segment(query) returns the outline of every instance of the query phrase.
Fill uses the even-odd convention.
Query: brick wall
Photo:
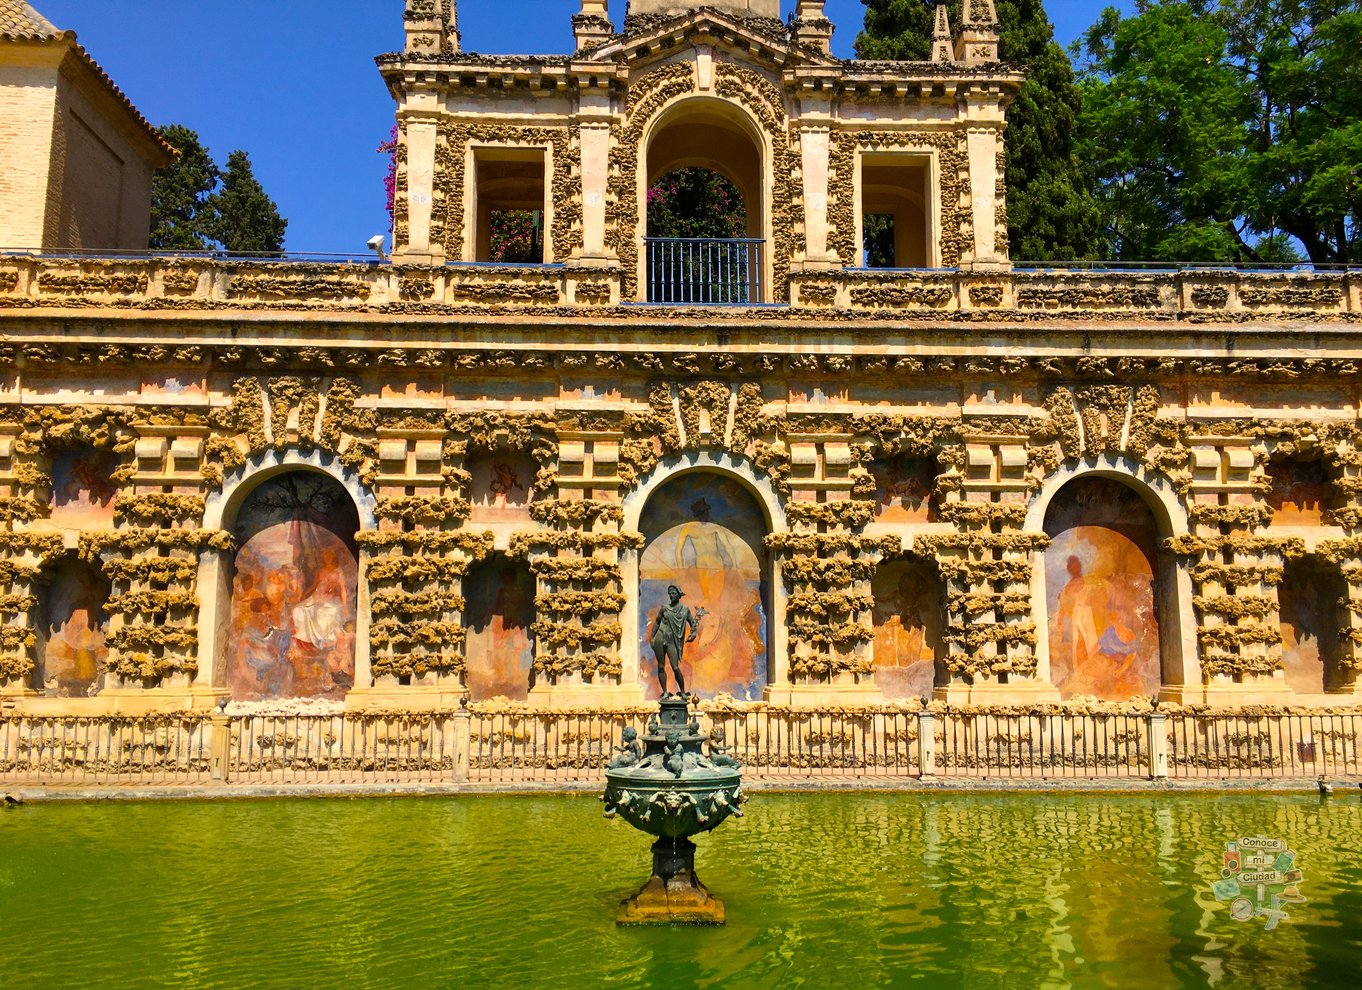
[[[0,65],[0,247],[34,247],[43,245],[57,93],[57,71],[49,67]]]
[[[53,156],[53,187],[60,191],[52,246],[69,248],[122,249],[146,249],[150,218],[150,191],[153,173],[126,132],[126,121],[121,112],[112,112],[100,92],[91,93],[77,66],[74,73],[63,72],[56,102],[60,116]]]

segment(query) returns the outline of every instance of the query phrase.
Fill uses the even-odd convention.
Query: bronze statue
[[[715,727],[710,734],[708,745],[709,752],[708,759],[713,767],[740,769],[740,763],[729,754],[729,749],[725,744],[725,737],[724,730],[720,727]]]
[[[638,737],[637,730],[632,727],[625,727],[622,733],[623,746],[617,747],[617,754],[608,762],[608,769],[617,769],[637,765],[643,755],[643,746]]]
[[[670,604],[659,609],[650,632],[650,643],[657,661],[659,683],[662,697],[669,698],[665,663],[669,662],[677,684],[677,696],[684,696],[686,691],[681,665],[685,644],[693,642],[698,634],[697,620],[689,608],[681,603],[684,593],[673,584],[668,589]],[[690,633],[686,637],[686,630],[689,625]]]
[[[673,730],[667,732],[665,738],[664,757],[664,767],[678,777],[682,776],[686,766],[686,753],[681,741],[681,736],[679,732]]]

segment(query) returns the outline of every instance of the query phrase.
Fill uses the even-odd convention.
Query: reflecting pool
[[[620,822],[604,822],[594,797],[313,800],[266,802],[32,805],[0,814],[0,985],[7,987],[145,986],[208,987],[576,987],[1185,987],[1358,987],[1362,970],[1362,795],[1356,791],[1330,799],[1252,795],[916,794],[754,795],[746,817],[700,839],[699,874],[728,907],[729,924],[722,929],[617,929],[613,922],[618,900],[636,891],[648,872],[647,839]],[[1267,932],[1262,918],[1239,923],[1213,894],[1227,840],[1259,833],[1286,840],[1298,855],[1305,903],[1288,905],[1289,919]]]

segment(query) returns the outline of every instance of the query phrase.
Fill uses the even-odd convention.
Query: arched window
[[[341,698],[354,684],[358,582],[358,510],[347,491],[328,475],[311,471],[289,471],[270,477],[251,490],[238,511],[234,528],[237,544],[231,602],[231,633],[228,638],[227,681],[232,697],[243,700],[288,697]]]
[[[1066,484],[1051,501],[1045,517],[1045,532],[1053,539],[1044,556],[1051,678],[1063,697],[1086,696],[1116,700],[1156,695],[1162,683],[1162,612],[1168,583],[1159,557],[1157,524],[1149,507],[1133,488],[1107,477],[1083,477]]]
[[[698,98],[684,100],[670,109],[649,137],[645,160],[646,202],[646,298],[651,302],[742,303],[764,301],[765,270],[770,260],[765,254],[764,147],[755,127],[742,111],[724,100]]]
[[[741,699],[760,699],[768,681],[769,564],[762,543],[767,527],[757,500],[737,480],[715,473],[691,472],[667,481],[652,494],[642,512],[639,524],[646,541],[639,561],[639,638],[644,644],[640,678],[650,698],[659,695],[655,657],[649,645],[651,626],[661,608],[669,604],[668,588],[676,585],[699,625],[696,640],[685,647],[684,669],[687,691],[708,697],[723,691]]]

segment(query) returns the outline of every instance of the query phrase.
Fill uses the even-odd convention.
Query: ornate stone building
[[[109,261],[0,256],[0,691],[18,710],[104,713],[323,698],[355,708],[444,706],[501,696],[543,706],[628,705],[655,689],[645,633],[670,584],[681,587],[700,627],[688,661],[692,689],[806,707],[933,695],[960,703],[1027,703],[1078,697],[1335,704],[1356,700],[1362,656],[1361,278],[1348,272],[1014,270],[1008,260],[1001,158],[1006,106],[1023,77],[999,63],[993,3],[972,2],[954,33],[941,7],[931,63],[867,63],[833,58],[822,3],[802,0],[786,25],[772,0],[688,4],[638,0],[618,32],[600,0],[582,0],[572,56],[484,57],[461,52],[453,0],[406,0],[406,50],[377,60],[396,103],[400,136],[393,264],[316,265],[173,259]],[[713,169],[741,193],[748,236],[715,240],[648,236],[648,190],[676,168]],[[530,218],[533,256],[511,264],[497,234],[509,218]]]

